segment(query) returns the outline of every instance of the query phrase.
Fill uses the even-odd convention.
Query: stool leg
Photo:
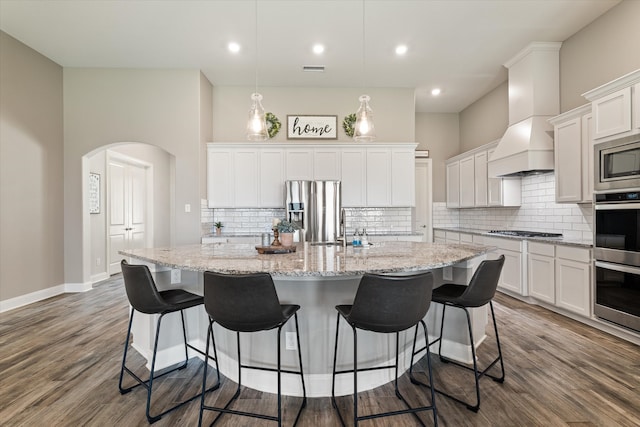
[[[497,382],[502,383],[504,382],[505,374],[503,359],[501,348],[495,316],[494,309],[492,301],[489,302],[492,316],[498,351],[498,358],[500,362],[501,370],[501,376],[496,378],[496,377],[491,376],[492,379]]]
[[[337,316],[336,327],[336,332],[334,350],[333,366],[332,379],[332,393],[331,402],[333,407],[337,410],[337,405],[335,397],[335,391],[336,369],[337,356],[338,342],[339,329],[340,319],[340,315],[338,312]],[[339,410],[338,413],[340,415]]]
[[[131,332],[133,317],[135,311],[132,307],[131,311],[130,318],[127,331],[127,334],[124,346],[124,350],[119,381],[119,390],[121,394],[125,394],[129,392],[138,385],[124,389],[122,386],[124,373],[126,368],[125,365],[128,349]]]
[[[446,304],[442,304],[443,309],[442,311],[441,324],[439,342],[438,353],[441,361],[446,363],[447,361],[443,358],[441,349],[442,351],[443,331],[445,315],[445,311],[447,306]]]
[[[188,354],[187,339],[185,322],[183,310],[180,310],[181,319],[182,323],[182,328],[184,341],[185,357],[185,364],[179,369],[182,369],[187,366],[188,358],[189,360]]]
[[[152,417],[150,414],[151,399],[152,393],[152,388],[155,370],[155,364],[156,360],[159,337],[160,328],[162,319],[164,317],[164,313],[159,316],[156,327],[156,331],[154,345],[150,375],[148,385],[148,389],[146,411],[146,416],[150,424],[155,422],[161,418],[161,415],[156,416]]]
[[[354,404],[353,402],[354,410],[354,427],[358,427],[358,400],[357,393],[358,395],[357,382],[357,371],[358,373],[357,364],[357,334],[356,327],[352,326],[353,331],[354,343],[354,355],[353,359],[354,359],[353,363],[354,369]]]
[[[475,381],[476,393],[476,405],[468,405],[467,403],[467,408],[475,412],[477,412],[479,408],[480,404],[479,376],[477,364],[477,360],[475,348],[475,342],[474,342],[472,326],[469,311],[465,306],[464,310],[466,315],[471,346],[472,355],[473,363],[473,368]]]
[[[295,325],[297,341],[298,353],[298,357],[300,369],[300,373],[303,393],[303,401],[301,405],[295,420],[293,426],[297,425],[297,423],[303,410],[306,406],[307,401],[306,396],[306,390],[302,364],[301,347],[299,333],[297,313],[295,313],[294,316]]]
[[[209,348],[210,338],[212,334],[212,322],[209,318],[209,324],[207,332],[207,337],[205,351],[205,360],[203,372],[202,390],[200,408],[198,423],[198,427],[202,426],[203,413],[204,409],[204,405],[206,386],[206,382],[208,366]],[[216,361],[217,364],[217,358]]]

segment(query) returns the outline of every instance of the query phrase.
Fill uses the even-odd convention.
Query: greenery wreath
[[[273,113],[269,112],[267,112],[265,116],[265,118],[267,125],[267,130],[269,138],[272,138],[276,136],[279,131],[281,127],[281,123],[277,117]]]
[[[352,137],[354,136],[354,127],[356,120],[356,115],[357,114],[353,113],[346,116],[345,117],[343,121],[343,128],[347,136]]]

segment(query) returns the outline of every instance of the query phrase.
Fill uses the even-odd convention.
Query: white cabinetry
[[[314,180],[314,153],[313,148],[302,148],[294,147],[285,149],[285,155],[286,159],[285,164],[285,180]]]
[[[259,187],[260,207],[276,208],[280,208],[284,206],[284,195],[285,189],[284,185],[285,177],[285,165],[284,152],[282,148],[262,148],[260,151],[260,172]]]
[[[583,94],[592,104],[594,125],[593,136],[594,140],[602,141],[634,134],[640,133],[640,114],[637,107],[639,103],[640,91],[640,70],[637,70]]]
[[[474,154],[470,156],[460,159],[460,168],[459,172],[460,176],[460,207],[475,207],[475,172],[474,170],[475,158]]]
[[[391,173],[391,150],[387,148],[379,147],[367,149],[366,165],[367,169],[366,191],[367,197],[367,206],[384,207],[391,205],[391,182],[392,178]]]
[[[591,202],[593,185],[593,148],[590,128],[592,124],[591,105],[588,104],[562,114],[550,120],[554,127],[554,153],[556,184],[556,202],[561,203],[567,202],[574,203]]]
[[[488,155],[487,151],[478,152],[474,157],[474,170],[475,178],[474,176],[475,191],[474,195],[475,201],[475,206],[481,207],[488,205],[488,185],[487,162]]]
[[[488,246],[497,246],[496,251],[487,256],[490,258],[496,258],[501,254],[505,256],[505,260],[498,285],[498,289],[514,294],[522,296],[527,296],[526,282],[523,277],[523,248],[522,250],[523,241],[510,239],[504,239],[492,237],[484,237],[484,244]]]
[[[564,246],[556,246],[556,305],[562,308],[587,317],[591,316],[592,307],[591,292],[591,253],[589,249]]]
[[[446,163],[446,206],[449,208],[456,208],[460,207],[460,162],[457,160]]]
[[[439,243],[446,243],[446,231],[442,230],[434,230],[434,242]]]
[[[344,207],[357,207],[366,206],[366,150],[363,148],[355,147],[353,148],[345,148],[341,150],[341,169],[342,191],[342,202]]]
[[[485,145],[447,160],[446,167],[446,186],[447,208],[485,207],[489,206],[494,207],[521,206],[521,178],[492,178],[487,175],[487,163],[494,151],[497,141]]]
[[[415,143],[379,144],[286,144],[258,143],[208,143],[207,148],[207,195],[209,208],[280,208],[284,206],[284,180],[342,180],[343,207],[411,207],[415,205]]]
[[[551,304],[555,304],[555,294],[556,290],[555,279],[555,246],[553,245],[529,241],[528,246],[527,268],[528,274],[528,285],[530,296]]]
[[[391,206],[415,206],[415,149],[393,149],[391,152]]]

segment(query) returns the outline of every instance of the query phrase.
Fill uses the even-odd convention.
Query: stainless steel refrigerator
[[[341,181],[285,181],[286,201],[285,207],[286,211],[286,218],[299,224],[303,228],[296,235],[296,241],[317,242],[336,242],[341,235],[341,229],[340,225],[342,205],[341,200]]]

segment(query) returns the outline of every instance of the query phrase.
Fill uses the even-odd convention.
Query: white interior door
[[[423,241],[429,242],[433,242],[432,225],[432,159],[424,158],[416,158],[415,163],[415,207],[412,208],[413,226],[414,231],[423,233]]]
[[[147,171],[148,167],[111,158],[108,163],[108,174],[109,184],[108,188],[109,208],[109,274],[120,273],[120,261],[123,257],[117,251],[144,247],[146,242],[147,200]]]

